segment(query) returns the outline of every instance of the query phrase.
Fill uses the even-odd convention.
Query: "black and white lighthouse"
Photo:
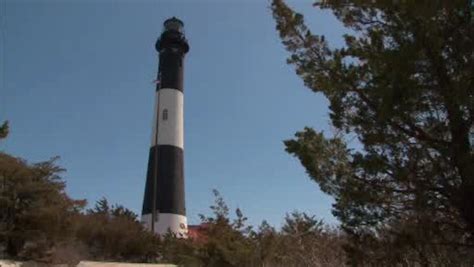
[[[187,236],[187,221],[185,211],[185,200],[183,155],[184,151],[183,110],[183,65],[184,57],[189,48],[183,29],[183,22],[174,17],[164,21],[164,29],[155,46],[159,56],[159,65],[155,98],[155,104],[151,143],[142,211],[142,222],[147,229],[161,235],[169,231],[183,237]]]

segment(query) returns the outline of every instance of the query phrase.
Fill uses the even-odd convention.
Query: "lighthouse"
[[[187,223],[185,207],[185,200],[183,154],[184,154],[183,107],[184,92],[183,87],[183,66],[184,57],[189,48],[183,29],[184,25],[182,21],[174,17],[165,21],[163,25],[164,29],[155,46],[159,56],[159,65],[156,85],[154,115],[152,126],[151,146],[149,151],[149,155],[141,221],[146,228],[159,235],[164,235],[169,231],[181,237],[187,237]]]

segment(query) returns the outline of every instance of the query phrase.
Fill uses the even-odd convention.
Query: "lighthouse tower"
[[[174,17],[164,21],[164,29],[156,44],[156,49],[159,54],[159,67],[156,86],[154,115],[146,181],[141,220],[145,227],[151,231],[160,235],[165,234],[169,231],[179,236],[186,237],[187,233],[187,221],[185,213],[185,200],[183,160],[184,147],[183,124],[183,62],[185,54],[189,51],[189,46],[183,32],[183,22]]]

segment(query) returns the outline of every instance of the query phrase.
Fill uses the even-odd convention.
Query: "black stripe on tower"
[[[144,200],[142,210],[142,214],[152,214],[153,198],[153,175],[156,170],[157,178],[157,190],[156,207],[159,213],[170,213],[174,214],[185,215],[184,181],[183,160],[183,151],[181,148],[169,145],[158,145],[150,148],[146,183]]]
[[[174,47],[160,52],[159,67],[159,76],[160,83],[156,90],[164,88],[171,89],[176,89],[183,92],[183,54],[177,49],[173,51]]]

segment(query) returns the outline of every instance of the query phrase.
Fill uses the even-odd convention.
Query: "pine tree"
[[[332,124],[338,131],[338,135],[329,136],[310,128],[297,133],[294,139],[285,141],[287,151],[299,158],[311,178],[318,183],[322,190],[335,198],[333,213],[341,222],[343,228],[357,240],[365,240],[379,229],[391,229],[394,237],[406,234],[404,230],[393,226],[402,221],[410,221],[419,231],[411,235],[413,242],[430,240],[431,244],[446,244],[457,247],[474,245],[474,154],[469,142],[469,135],[473,128],[474,114],[474,32],[470,6],[465,1],[338,1],[326,0],[314,5],[319,8],[328,9],[352,32],[344,36],[345,47],[333,48],[323,36],[312,33],[305,23],[302,15],[294,11],[281,0],[272,0],[272,10],[282,42],[291,55],[288,60],[310,90],[323,94],[330,102],[330,116]],[[356,136],[363,150],[348,149],[346,136]]]
[[[0,139],[2,139],[6,138],[9,132],[9,125],[8,121],[5,121],[0,127]]]

